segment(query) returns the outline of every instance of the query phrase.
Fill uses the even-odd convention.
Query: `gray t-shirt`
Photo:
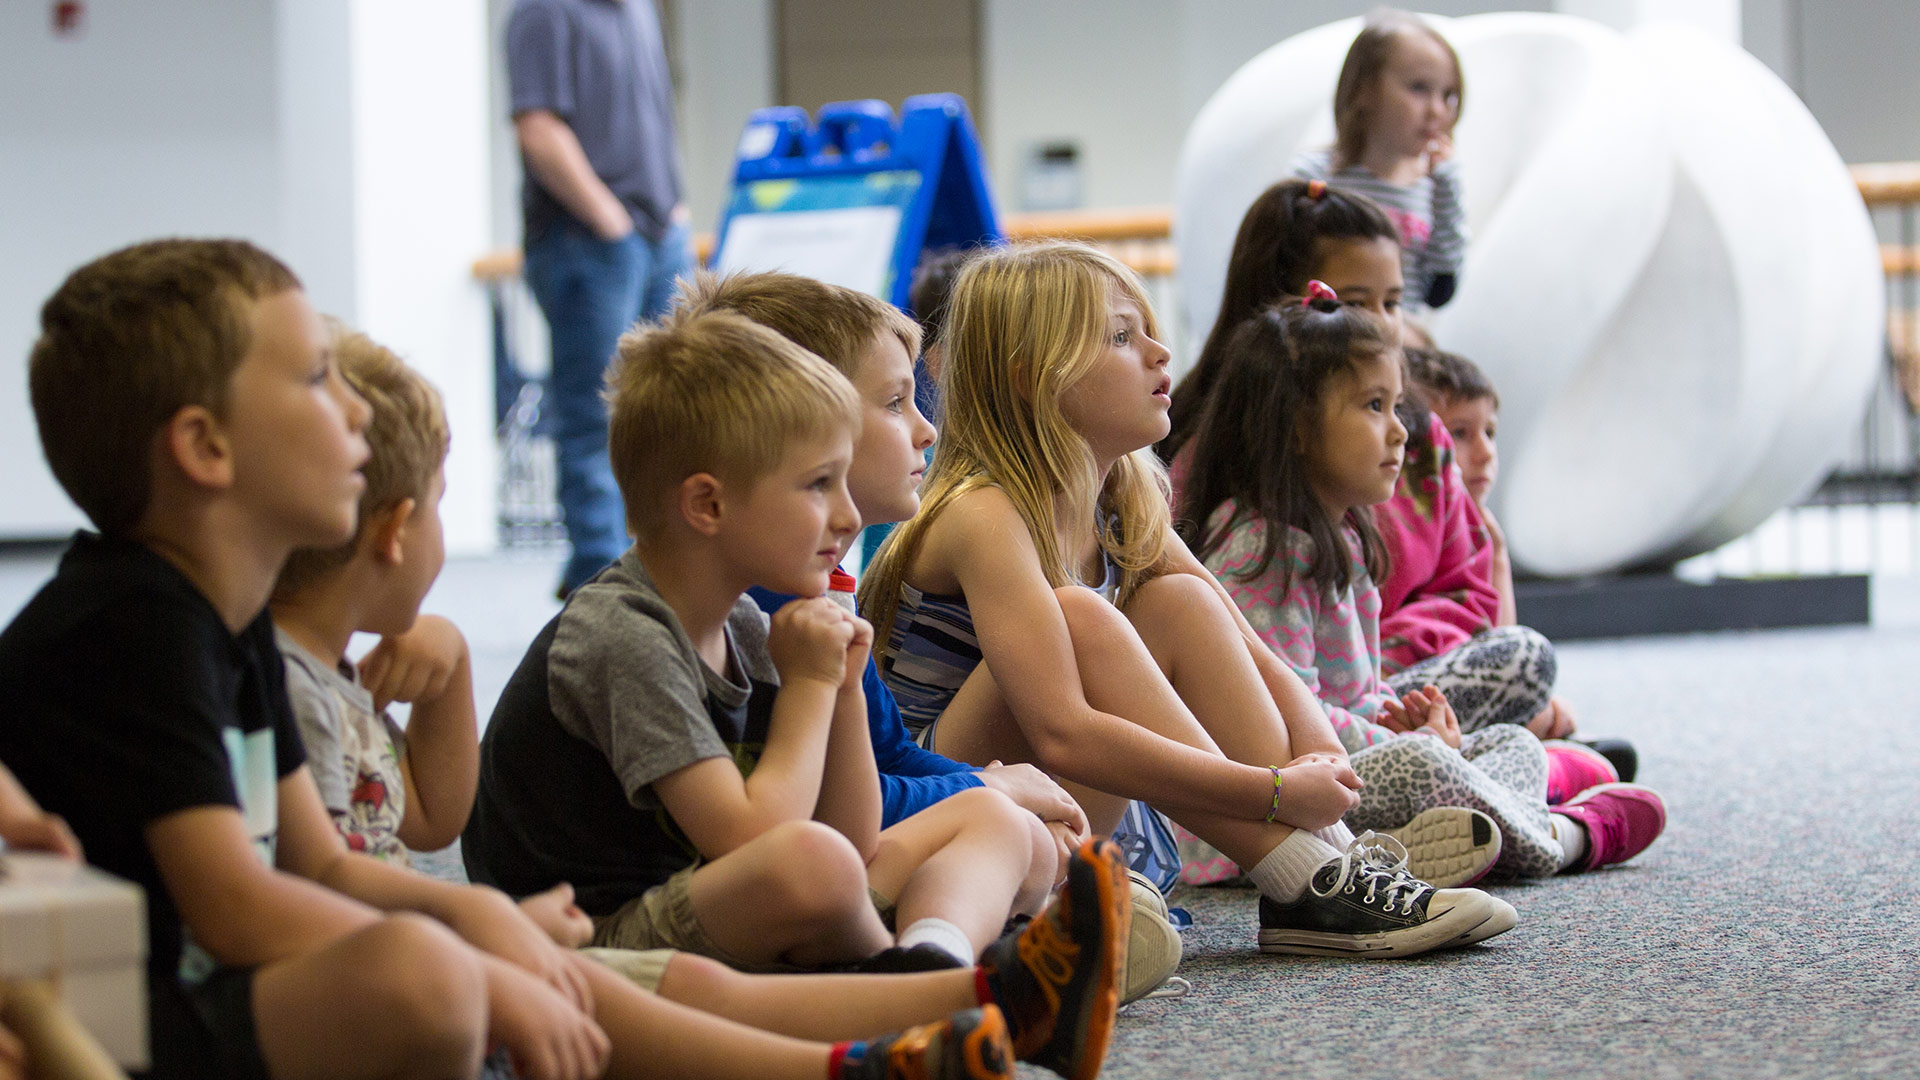
[[[735,603],[726,625],[730,671],[717,674],[700,657],[677,616],[658,593],[634,549],[573,596],[558,623],[548,655],[548,689],[554,717],[564,731],[595,746],[606,757],[632,805],[645,810],[659,806],[649,787],[654,781],[705,759],[730,756],[748,772],[764,744],[764,731],[743,745],[748,734],[732,715],[742,719],[755,682],[776,686],[779,680],[767,648],[768,616],[746,595]]]
[[[463,837],[462,850],[470,877],[521,897],[564,881],[573,883],[578,903],[592,916],[606,915],[695,862],[701,854],[660,804],[652,787],[657,780],[700,761],[725,757],[749,775],[765,746],[778,679],[766,646],[768,619],[748,597],[736,602],[727,621],[728,670],[716,673],[702,661],[677,616],[658,593],[635,551],[631,551],[572,594],[563,610],[540,632],[506,686],[482,740],[478,798]]]
[[[653,242],[664,237],[682,192],[669,73],[657,17],[650,0],[517,0],[509,21],[506,44],[512,115],[539,109],[554,112],[572,128],[596,174],[632,213],[636,229]],[[532,240],[569,215],[565,208],[528,173],[522,194],[526,236]]]
[[[399,762],[405,735],[384,711],[379,710],[352,665],[343,661],[339,668],[331,667],[277,627],[274,638],[285,664],[287,690],[307,753],[308,766],[324,805],[351,849],[405,865],[410,857],[397,834],[405,811],[404,777]]]

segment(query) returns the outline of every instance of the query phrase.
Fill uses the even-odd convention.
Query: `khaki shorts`
[[[700,922],[691,899],[691,879],[701,863],[677,871],[666,882],[627,902],[610,915],[595,918],[591,953],[613,950],[630,952],[683,951],[715,959],[738,971],[788,973],[810,970],[778,961],[752,963],[734,956],[714,943]],[[869,898],[890,933],[895,929],[894,901],[869,888]],[[664,973],[666,959],[658,961],[660,975]]]
[[[676,954],[674,949],[656,949],[642,950],[589,947],[579,950],[585,955],[612,970],[648,993],[657,994],[669,963]]]

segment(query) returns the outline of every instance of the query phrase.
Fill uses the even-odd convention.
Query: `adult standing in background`
[[[517,0],[508,24],[507,51],[512,117],[525,171],[523,199],[525,278],[551,329],[552,363],[546,387],[558,457],[558,496],[572,551],[559,585],[563,597],[621,554],[628,544],[622,502],[607,459],[607,411],[601,396],[603,375],[620,334],[637,321],[665,311],[677,277],[692,270],[693,259],[675,135],[672,93],[659,22],[651,0]]]

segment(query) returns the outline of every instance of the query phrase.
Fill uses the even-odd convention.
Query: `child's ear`
[[[676,510],[689,526],[704,536],[714,536],[720,528],[723,515],[723,484],[709,473],[696,473],[686,478],[678,488]]]
[[[160,430],[158,442],[165,459],[180,470],[191,483],[208,488],[223,489],[231,485],[234,478],[234,460],[230,443],[219,420],[204,405],[188,405],[176,412]]]
[[[403,560],[406,531],[418,503],[414,498],[405,498],[399,502],[369,515],[363,526],[363,543],[376,562],[397,567]]]

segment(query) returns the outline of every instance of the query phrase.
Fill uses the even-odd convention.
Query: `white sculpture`
[[[1481,364],[1502,391],[1502,477],[1493,497],[1517,563],[1536,572],[1568,576],[1686,557],[1738,537],[1816,485],[1832,466],[1865,406],[1880,359],[1884,295],[1875,233],[1845,166],[1799,99],[1759,62],[1741,50],[1679,25],[1650,25],[1625,34],[1567,15],[1504,13],[1431,21],[1461,55],[1467,104],[1454,136],[1472,237],[1457,296],[1432,319],[1439,344]],[[1360,20],[1346,20],[1300,34],[1263,52],[1230,78],[1198,114],[1183,149],[1176,181],[1175,230],[1192,341],[1202,339],[1216,314],[1239,217],[1301,150],[1332,143],[1331,88]]]

